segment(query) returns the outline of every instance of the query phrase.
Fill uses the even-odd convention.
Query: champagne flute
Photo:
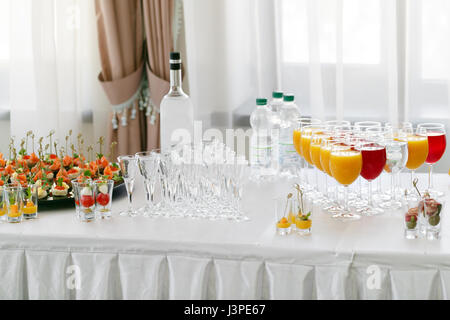
[[[301,153],[307,164],[306,168],[309,169],[308,163],[310,164],[314,171],[314,164],[312,161],[310,148],[312,135],[315,133],[319,133],[323,132],[326,127],[320,124],[315,124],[313,125],[309,125],[303,126],[301,130],[300,147]],[[311,187],[306,190],[306,194],[317,194],[317,185],[312,184]],[[316,184],[317,184],[317,179],[315,180]]]
[[[301,145],[301,136],[302,128],[306,126],[317,125],[321,124],[321,120],[317,119],[314,119],[306,117],[302,117],[297,120],[296,124],[296,128],[294,129],[293,136],[294,146],[297,152],[301,158],[301,162],[300,175],[301,181],[305,181],[305,185],[301,186],[308,190],[310,190],[309,182],[307,173],[308,165],[302,154]]]
[[[121,216],[137,217],[137,212],[133,209],[132,202],[132,196],[134,188],[135,178],[136,173],[137,169],[137,161],[135,155],[125,155],[123,156],[119,156],[118,159],[119,164],[122,174],[123,179],[124,179],[127,192],[128,200],[128,208],[120,213]]]
[[[310,141],[310,147],[309,145],[310,154],[310,158],[315,168],[315,185],[317,189],[315,194],[313,203],[318,204],[324,204],[328,200],[324,197],[324,193],[320,192],[319,183],[319,173],[325,174],[325,180],[326,180],[326,173],[325,173],[320,160],[320,154],[321,146],[323,141],[331,139],[330,132],[320,129],[316,129],[318,130],[313,131]],[[325,184],[325,188],[329,188],[327,184]],[[328,191],[325,189],[325,193]]]
[[[158,173],[160,158],[158,153],[154,151],[148,151],[136,153],[137,163],[141,174],[143,178],[143,181],[146,193],[146,205],[138,210],[138,213],[141,213],[145,217],[156,216],[158,215],[155,210],[154,197],[155,187],[158,175]]]

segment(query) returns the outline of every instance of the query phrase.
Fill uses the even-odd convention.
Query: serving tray
[[[38,211],[48,211],[69,208],[75,208],[75,203],[73,195],[73,192],[69,192],[68,196],[62,197],[53,197],[51,196],[41,200],[38,200]],[[125,185],[123,181],[122,181],[113,187],[113,201],[116,199],[126,195],[126,189]]]

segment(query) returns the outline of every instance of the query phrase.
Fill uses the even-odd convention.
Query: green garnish
[[[85,175],[83,176],[91,177],[92,175],[91,171],[89,170],[85,170],[83,174]]]
[[[118,175],[114,175],[113,178],[114,181],[117,182],[122,180],[122,177]]]
[[[10,195],[9,196],[9,203],[10,205],[14,205],[16,201],[16,199],[14,195],[12,194]]]
[[[26,188],[25,193],[26,191],[26,197],[27,199],[31,199],[32,194],[31,193],[31,187],[27,187],[29,188]]]
[[[300,220],[304,221],[308,221],[311,215],[311,212],[310,212],[306,215],[304,215],[300,216]]]

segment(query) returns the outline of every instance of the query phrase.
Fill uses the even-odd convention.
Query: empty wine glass
[[[148,151],[136,153],[137,163],[141,174],[143,178],[143,181],[146,193],[146,205],[138,210],[138,213],[140,213],[145,217],[155,216],[159,215],[155,209],[154,196],[156,182],[157,182],[160,157],[158,153],[154,151]]]
[[[118,158],[119,165],[122,173],[123,180],[124,179],[128,197],[128,208],[125,210],[120,212],[120,216],[126,216],[133,217],[137,216],[137,212],[133,209],[132,202],[132,196],[134,188],[135,177],[137,169],[137,161],[135,155],[126,155],[120,156]]]
[[[161,178],[161,182],[164,187],[164,191],[163,193],[164,199],[163,208],[163,214],[168,217],[172,218],[183,217],[184,208],[182,206],[178,206],[178,199],[180,187],[181,167],[182,163],[180,158],[174,150],[161,154],[160,168],[162,176]]]
[[[405,167],[408,157],[408,146],[406,141],[399,141],[391,139],[387,139],[384,143],[386,147],[386,157],[387,157],[385,169],[390,175],[391,185],[391,197],[389,201],[382,202],[380,205],[381,208],[393,210],[398,209],[402,206],[402,202],[398,199],[395,186],[395,178]]]

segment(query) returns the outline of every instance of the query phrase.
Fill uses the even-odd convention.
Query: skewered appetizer
[[[59,147],[55,141],[52,145],[53,130],[48,136],[49,142],[44,149],[43,144],[44,138],[39,138],[38,143],[39,147],[36,155],[35,150],[34,135],[30,130],[27,134],[26,139],[22,139],[20,146],[20,150],[17,154],[12,138],[9,148],[9,158],[5,158],[0,152],[0,189],[4,184],[13,183],[19,184],[25,187],[31,184],[35,184],[38,188],[38,199],[44,199],[51,196],[56,197],[67,197],[71,196],[71,181],[75,179],[82,181],[86,179],[98,180],[99,179],[113,180],[117,183],[122,181],[118,164],[109,162],[107,158],[102,152],[104,140],[102,136],[98,141],[99,147],[99,151],[94,157],[94,148],[90,145],[84,154],[84,141],[81,134],[77,136],[78,148],[75,148],[74,143],[70,145],[71,152],[68,152],[69,148],[68,145],[72,134],[71,130],[66,138],[66,147]],[[112,154],[116,144],[114,141],[110,148],[110,155]],[[32,139],[31,150],[28,154],[29,140],[30,136]]]
[[[51,192],[53,196],[67,196],[69,188],[70,188],[69,185],[64,182],[62,177],[59,177],[57,183],[52,186]]]

